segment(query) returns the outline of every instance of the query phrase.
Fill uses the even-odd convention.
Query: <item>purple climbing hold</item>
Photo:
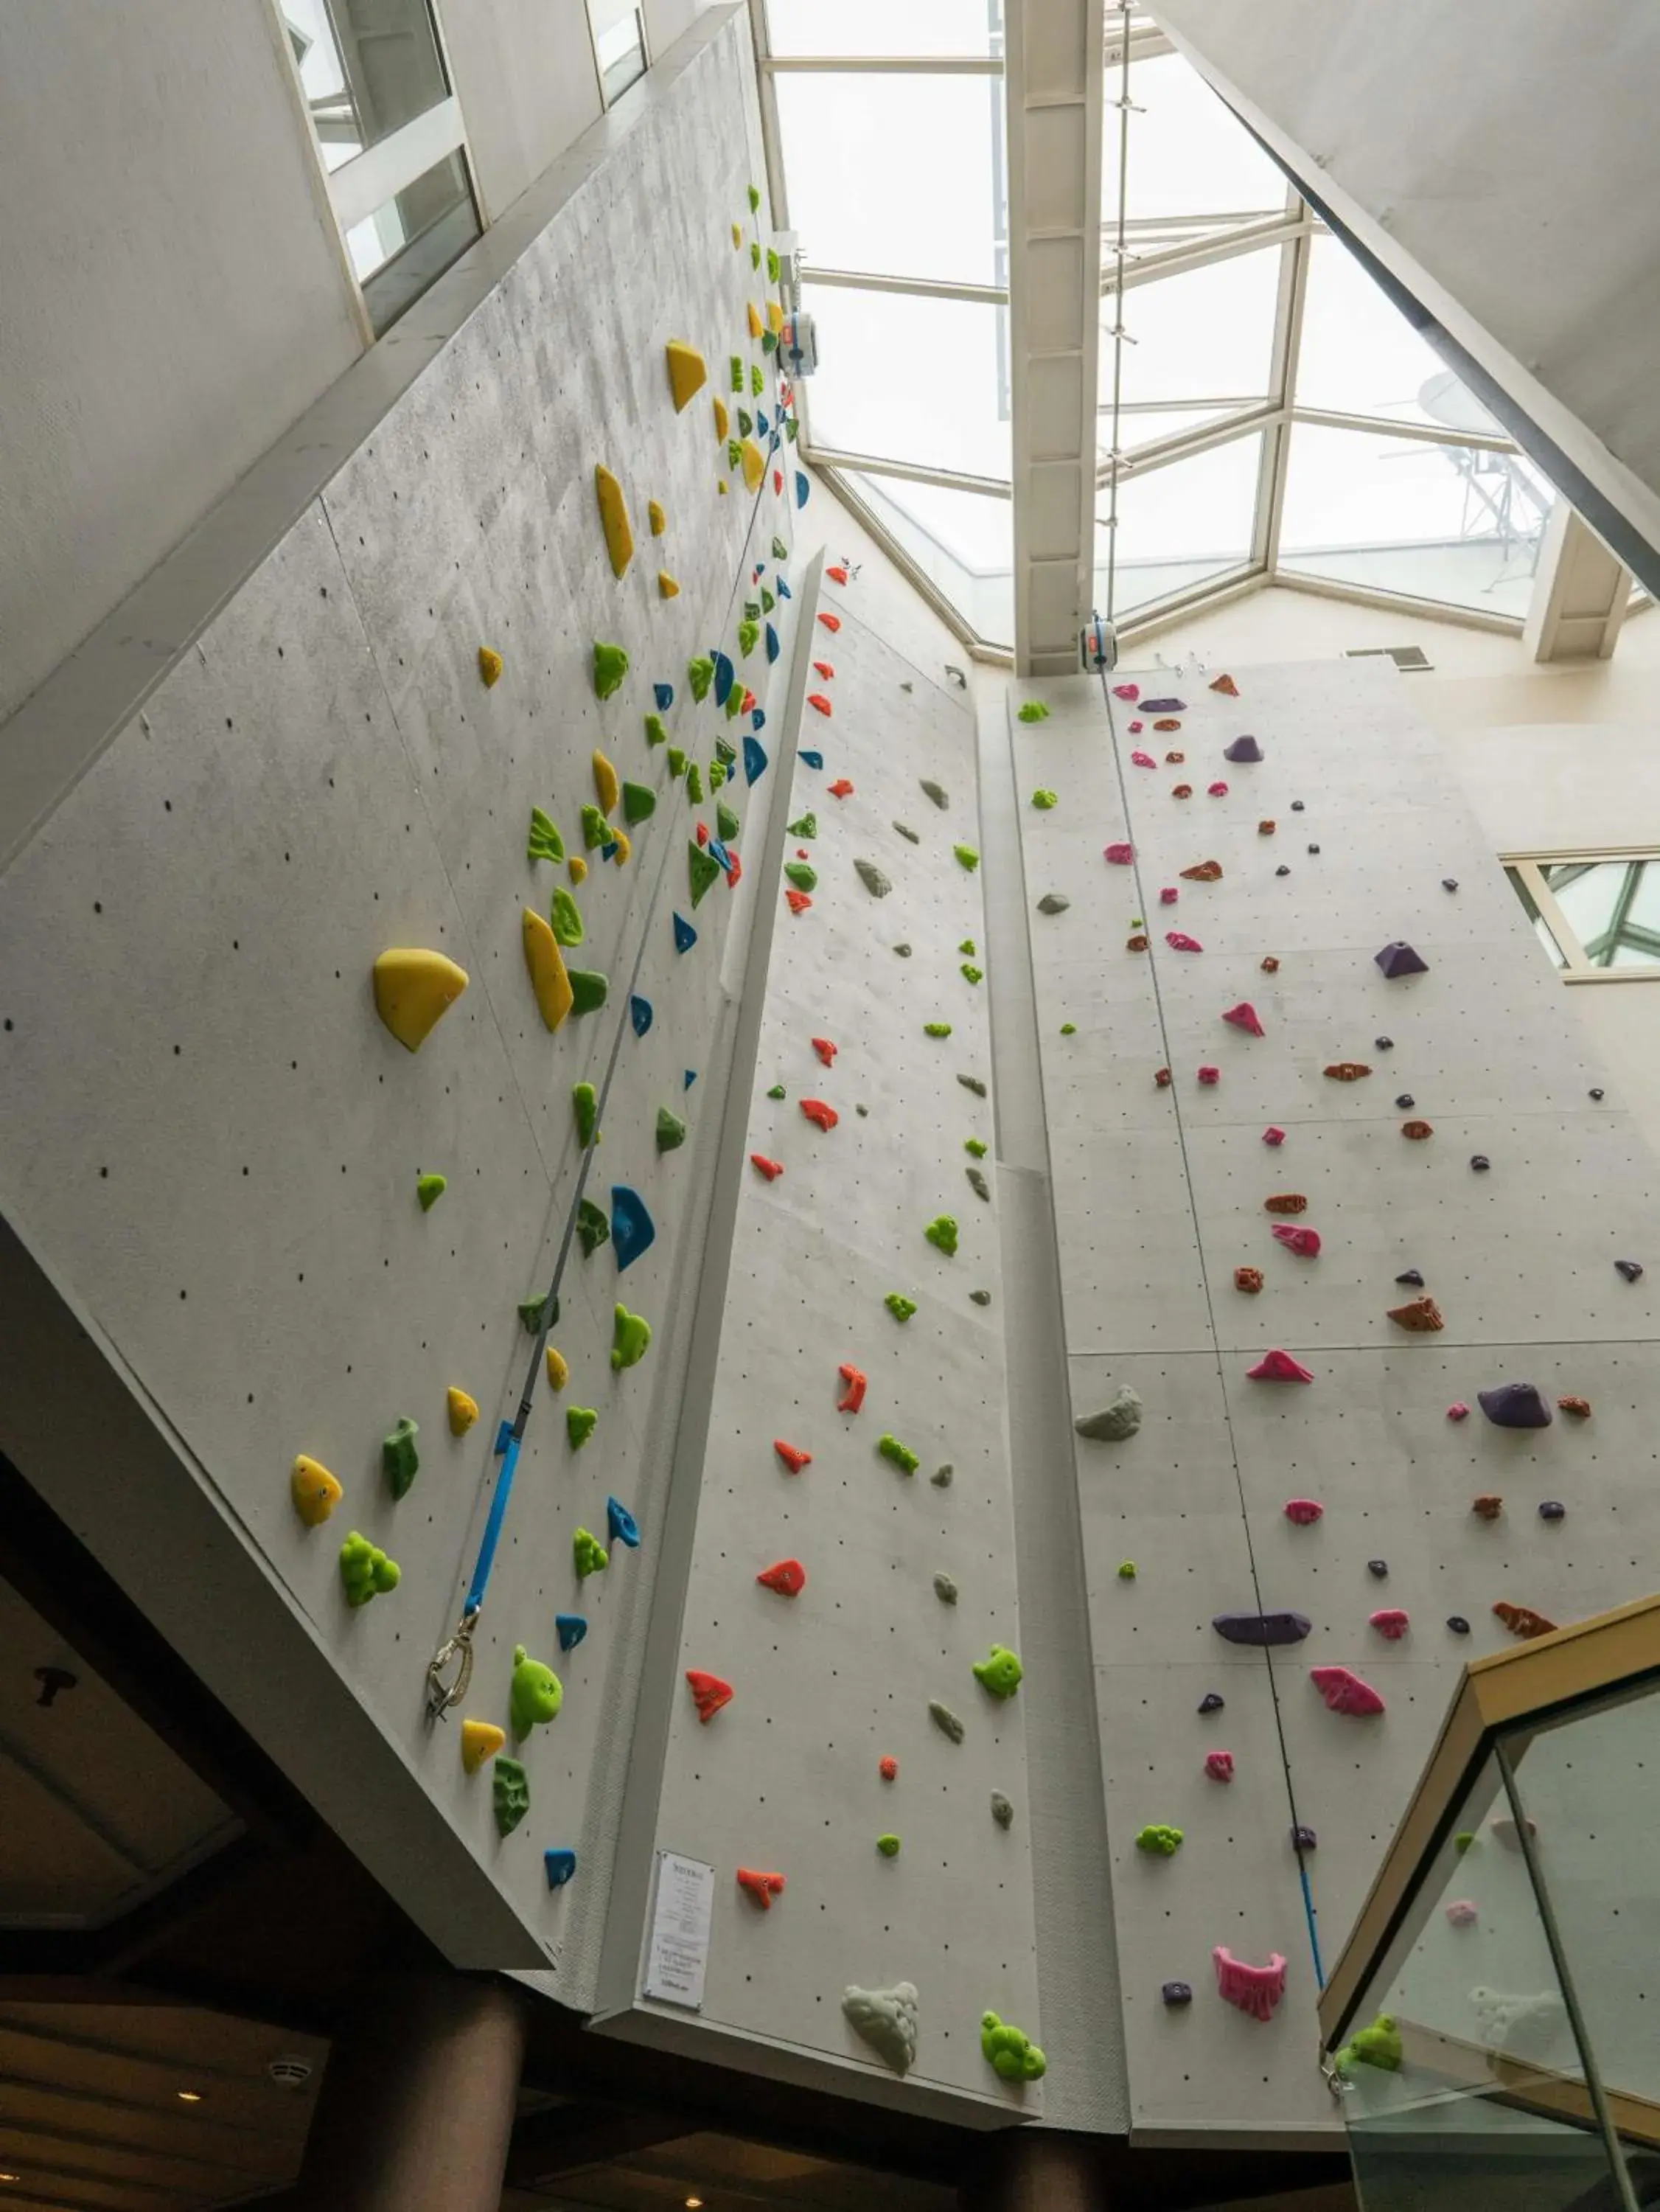
[[[1539,1518],[1548,1522],[1558,1522],[1566,1518],[1566,1507],[1561,1502],[1555,1500],[1546,1500],[1540,1503],[1538,1509]]]
[[[1385,978],[1390,980],[1410,975],[1427,972],[1428,964],[1407,942],[1396,940],[1387,945],[1374,956],[1375,963]]]
[[[1293,1826],[1290,1832],[1292,1848],[1300,1852],[1312,1850],[1318,1847],[1318,1835],[1312,1826],[1300,1823]]]
[[[1496,1426],[1521,1429],[1542,1428],[1553,1423],[1553,1412],[1536,1385],[1530,1382],[1506,1383],[1478,1392],[1478,1401],[1486,1417]]]
[[[1366,1562],[1367,1570],[1376,1579],[1386,1578],[1389,1571],[1388,1562],[1380,1558],[1372,1558]]]
[[[1404,1111],[1411,1109],[1415,1103],[1415,1097],[1408,1092],[1397,1095],[1395,1102],[1396,1108]]]
[[[1240,737],[1224,748],[1223,757],[1233,763],[1261,763],[1264,757],[1261,748],[1254,736],[1247,734]]]
[[[1399,1274],[1394,1279],[1398,1285],[1409,1285],[1421,1288],[1424,1286],[1425,1278],[1421,1270],[1411,1268]]]
[[[1184,702],[1173,698],[1143,699],[1138,703],[1141,713],[1150,714],[1181,714],[1188,711]]]
[[[1634,1283],[1642,1278],[1645,1272],[1642,1263],[1629,1260],[1616,1260],[1614,1264],[1616,1269],[1628,1283]]]
[[[1487,1156],[1479,1153],[1471,1156],[1469,1163],[1472,1170],[1478,1172],[1485,1172],[1489,1170],[1491,1164]]]
[[[1204,1694],[1197,1709],[1199,1714],[1207,1715],[1224,1709],[1225,1700],[1220,1693],[1211,1691]]]
[[[1445,1625],[1450,1632],[1456,1635],[1465,1636],[1470,1634],[1470,1623],[1463,1616],[1455,1614],[1448,1617]]]
[[[1171,1980],[1161,1984],[1161,2000],[1168,2007],[1180,2007],[1189,2005],[1192,2001],[1193,1993],[1190,1984],[1180,1980]]]
[[[1300,1643],[1312,1632],[1312,1621],[1300,1612],[1289,1611],[1221,1613],[1213,1618],[1213,1629],[1226,1640],[1234,1644],[1258,1647],[1283,1646]]]

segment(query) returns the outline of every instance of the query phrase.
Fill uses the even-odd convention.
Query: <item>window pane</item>
[[[1524,457],[1299,423],[1292,429],[1280,562],[1287,571],[1515,617],[1526,614],[1542,530],[1554,495]]]
[[[1575,860],[1542,864],[1541,872],[1590,965],[1602,968],[1660,965],[1660,865],[1642,860],[1614,860],[1603,861]]]
[[[1110,599],[1106,557],[1109,495],[1105,489],[1097,495],[1097,605],[1118,617],[1239,566],[1251,556],[1263,434],[1258,432],[1127,482],[1119,488],[1116,573]]]
[[[1006,480],[1010,473],[1009,423],[1007,418],[1006,316],[992,306],[807,285],[803,301],[817,319],[821,366],[807,388],[811,440],[815,446],[906,460],[911,464]]]
[[[1238,406],[1264,398],[1269,389],[1272,346],[1282,248],[1274,247],[1134,288],[1124,295],[1123,319],[1127,334],[1123,359],[1122,398],[1127,402],[1227,402]],[[1103,301],[1099,378],[1100,403],[1110,406],[1112,387],[1112,327],[1117,303],[1111,296]]]
[[[1006,186],[1000,129],[993,129],[1003,97],[1003,78],[785,74],[775,78],[791,228],[799,234],[805,264],[839,270],[988,284],[1005,280],[996,246],[1007,237]]]
[[[771,42],[774,53],[953,56],[1001,53],[1003,48],[1002,0],[766,0]]]
[[[450,94],[427,0],[282,0],[282,10],[291,44],[300,59],[301,82],[322,145],[325,167],[330,171],[445,100]]]
[[[1542,915],[1523,876],[1516,869],[1507,869],[1506,874],[1532,924],[1536,937],[1557,968],[1565,969],[1568,963],[1565,953]]]
[[[1327,234],[1311,239],[1309,276],[1296,379],[1298,403],[1331,410],[1498,433],[1501,427],[1392,303],[1342,242]]]
[[[376,334],[380,335],[481,234],[463,158],[458,150],[449,155],[347,234],[347,242]]]
[[[645,71],[646,58],[639,12],[631,9],[595,36],[595,49],[604,104],[609,106]]]
[[[846,479],[878,520],[960,613],[972,631],[987,642],[1009,647],[1013,639],[1012,505],[1009,501],[848,471]]]
[[[1172,53],[1130,64],[1126,218],[1132,228],[1157,218],[1282,211],[1287,203],[1287,185],[1283,173],[1184,58]],[[1118,108],[1108,104],[1104,127],[1103,221],[1116,226],[1118,205]],[[1120,72],[1109,70],[1105,90],[1109,104],[1120,96]]]

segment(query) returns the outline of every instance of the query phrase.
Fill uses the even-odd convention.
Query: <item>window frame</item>
[[[1500,854],[1500,862],[1524,912],[1529,900],[1560,951],[1563,964],[1554,969],[1562,981],[1576,984],[1645,983],[1660,981],[1660,956],[1651,966],[1617,968],[1599,966],[1590,960],[1579,937],[1544,878],[1543,869],[1564,865],[1648,862],[1660,868],[1660,845],[1588,847],[1582,844],[1570,848]]]

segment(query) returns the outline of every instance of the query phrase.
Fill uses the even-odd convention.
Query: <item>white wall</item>
[[[443,0],[439,1],[446,47],[468,132],[476,182],[489,220],[500,216],[603,112],[584,0]],[[687,24],[695,9],[684,9]]]

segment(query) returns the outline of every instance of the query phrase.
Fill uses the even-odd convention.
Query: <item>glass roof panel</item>
[[[1132,61],[1130,68],[1129,179],[1124,214],[1130,227],[1160,218],[1281,211],[1287,202],[1285,176],[1184,58],[1173,53]],[[1111,68],[1106,75],[1102,178],[1104,222],[1116,226],[1118,210],[1120,71]]]
[[[1006,180],[999,122],[1004,87],[1001,77],[814,73],[775,77],[790,216],[806,266],[989,285],[1003,281],[997,245],[1007,236]]]
[[[1282,249],[1277,246],[1132,288],[1124,295],[1123,319],[1128,337],[1124,349],[1122,395],[1127,402],[1219,403],[1229,395],[1245,395],[1229,404],[1242,404],[1266,397],[1271,383],[1272,350]],[[1103,301],[1100,392],[1101,405],[1110,407],[1112,387],[1112,340],[1116,299],[1111,295]]]
[[[1341,241],[1328,233],[1311,240],[1309,273],[1294,392],[1300,405],[1389,420],[1439,423],[1452,428],[1499,433],[1502,428],[1442,361]]]
[[[1011,465],[1007,374],[1006,312],[987,304],[815,285],[803,285],[803,304],[820,325],[821,366],[804,389],[809,433],[812,445],[1007,481]]]
[[[1106,519],[1110,509],[1106,491],[1098,495],[1097,605],[1117,618],[1238,567],[1251,556],[1263,434],[1257,432],[1127,481],[1119,486],[1117,560],[1109,605]]]
[[[771,46],[775,54],[961,56],[1000,53],[1003,48],[1002,0],[767,0]]]
[[[987,643],[1009,647],[1013,641],[1013,507],[1008,500],[849,471],[846,480],[881,525],[962,616],[971,630]]]

